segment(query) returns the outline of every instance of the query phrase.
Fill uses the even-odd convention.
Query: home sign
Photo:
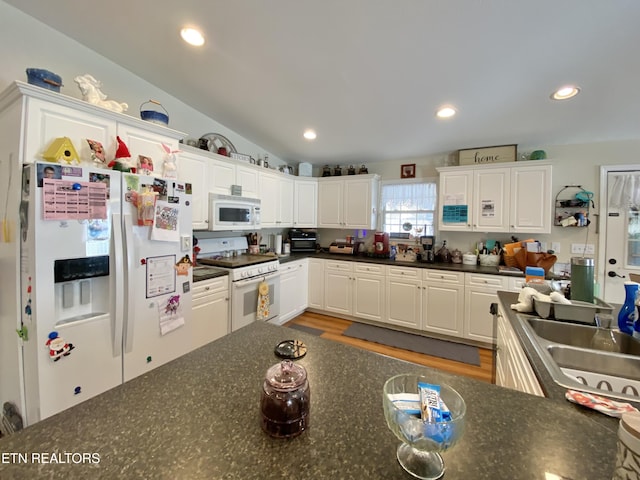
[[[512,162],[516,161],[517,151],[517,145],[507,145],[486,147],[458,150],[459,161],[459,165],[470,165],[487,164],[507,162]]]

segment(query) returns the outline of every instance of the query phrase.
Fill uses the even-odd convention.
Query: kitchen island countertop
[[[569,403],[533,396],[358,349],[289,328],[256,322],[129,382],[0,441],[0,478],[89,478],[96,479],[131,478],[222,479],[335,479],[411,479],[398,464],[395,451],[399,442],[386,426],[381,401],[382,384],[391,376],[402,373],[424,374],[435,383],[447,382],[460,392],[467,404],[467,428],[459,444],[443,455],[447,468],[444,479],[545,479],[545,472],[575,480],[611,478],[616,448],[616,421],[596,422]],[[265,371],[278,361],[272,351],[277,342],[291,338],[301,338],[308,346],[308,354],[299,361],[308,371],[311,391],[310,429],[292,440],[274,440],[264,434],[260,428],[259,397]],[[32,454],[66,453],[97,453],[100,463],[49,463],[33,461]],[[6,457],[11,453],[24,453],[28,462],[20,463],[21,457]]]

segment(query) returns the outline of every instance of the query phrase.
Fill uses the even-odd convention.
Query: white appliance
[[[215,231],[244,230],[251,230],[260,229],[260,199],[250,198],[238,196],[217,194],[209,192],[209,230]]]
[[[253,255],[244,253],[248,247],[246,236],[230,238],[212,239],[201,241],[198,245],[207,249],[205,253],[198,256],[198,264],[215,266],[229,271],[231,303],[231,330],[234,331],[257,320],[258,300],[259,295],[258,288],[263,281],[268,284],[269,300],[268,315],[263,320],[277,323],[280,312],[280,281],[279,262],[276,257],[265,255]],[[235,251],[236,257],[231,253]]]
[[[22,325],[28,329],[28,340],[23,342],[23,372],[26,424],[32,424],[125,382],[186,353],[191,343],[191,271],[184,256],[191,253],[191,196],[177,180],[157,178],[83,166],[66,166],[48,163],[37,163],[24,166],[22,182],[21,225],[21,247]],[[154,198],[150,213],[154,225],[140,225],[136,197],[140,200]],[[140,195],[153,189],[155,194]],[[45,170],[54,178],[48,180]]]

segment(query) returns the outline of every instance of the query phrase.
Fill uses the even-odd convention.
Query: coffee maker
[[[423,251],[422,258],[424,262],[431,263],[435,263],[435,253],[434,249],[435,241],[435,236],[421,236],[420,241],[422,245]]]
[[[390,249],[389,248],[389,233],[383,232],[375,232],[374,239],[374,253],[376,256],[387,257],[389,256]]]

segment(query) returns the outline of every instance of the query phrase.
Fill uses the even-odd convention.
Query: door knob
[[[617,277],[622,278],[626,278],[626,276],[617,274],[617,273],[613,271],[609,271],[608,274],[608,276],[612,278]]]

